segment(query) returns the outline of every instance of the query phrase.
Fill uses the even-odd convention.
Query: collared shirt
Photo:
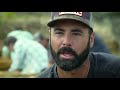
[[[9,70],[9,71],[13,71],[17,69],[21,70],[21,74],[35,74],[39,73],[42,69],[47,67],[48,65],[48,53],[46,49],[42,45],[35,41],[26,39],[20,39],[19,41],[18,39],[14,46],[13,59],[14,59],[12,64]]]

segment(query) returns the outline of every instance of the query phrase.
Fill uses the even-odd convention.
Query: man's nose
[[[71,41],[71,37],[69,36],[65,36],[63,42],[63,46],[70,47],[71,47],[71,43],[72,45]]]

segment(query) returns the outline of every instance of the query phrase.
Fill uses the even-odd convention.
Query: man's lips
[[[69,52],[62,52],[61,54],[60,52],[60,57],[64,59],[71,59],[75,56],[71,53]]]

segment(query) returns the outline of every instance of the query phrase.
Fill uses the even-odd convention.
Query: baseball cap
[[[90,12],[52,12],[51,15],[51,19],[49,23],[47,24],[50,28],[51,27],[57,22],[61,20],[66,20],[66,19],[79,21],[85,24],[89,27],[93,29],[92,18],[92,13]]]

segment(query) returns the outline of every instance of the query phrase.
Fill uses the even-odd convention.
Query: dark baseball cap
[[[54,26],[55,23],[61,20],[67,20],[65,19],[70,20],[74,20],[79,21],[85,24],[89,27],[93,29],[92,18],[92,13],[90,12],[52,12],[51,15],[51,19],[49,23],[47,25],[50,27]]]

